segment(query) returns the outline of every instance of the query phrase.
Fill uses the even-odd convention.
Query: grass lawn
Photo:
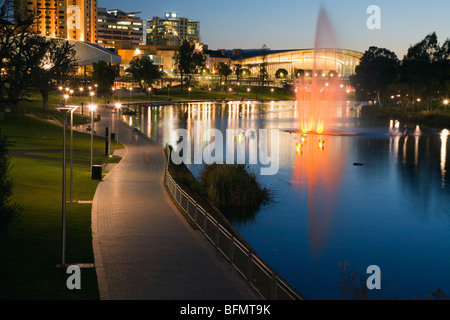
[[[73,300],[95,300],[99,298],[95,269],[81,269],[81,290],[68,290],[65,284],[69,276],[64,269],[56,268],[57,264],[61,263],[62,197],[62,127],[33,116],[22,114],[6,114],[5,120],[0,123],[1,133],[8,138],[9,148],[12,153],[27,150],[20,155],[11,157],[12,170],[11,175],[14,185],[14,193],[11,200],[20,206],[21,210],[8,229],[0,231],[0,299]],[[92,247],[91,214],[91,204],[78,204],[78,200],[92,200],[99,180],[91,180],[89,164],[90,160],[90,135],[82,133],[74,132],[74,161],[78,161],[73,167],[73,203],[67,203],[66,214],[66,263],[94,263]],[[95,163],[118,162],[119,158],[108,159],[104,154],[104,137],[94,137]],[[41,107],[35,102],[23,104],[29,109]],[[69,192],[69,169],[67,175],[67,192]],[[41,156],[40,160],[29,156]],[[58,111],[49,109],[50,114]],[[112,149],[116,148],[116,144],[111,144]]]

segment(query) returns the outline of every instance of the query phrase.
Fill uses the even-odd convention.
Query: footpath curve
[[[260,300],[259,296],[214,248],[199,231],[194,231],[169,198],[163,183],[165,164],[165,157],[163,148],[142,135],[136,133],[124,123],[119,122],[119,140],[125,147],[121,161],[105,176],[96,189],[92,206],[92,228],[94,259],[99,285],[100,299],[105,300]],[[102,135],[110,122],[111,109],[101,106],[98,111],[102,120],[94,125],[97,135]],[[112,121],[113,132],[116,132],[115,121]]]

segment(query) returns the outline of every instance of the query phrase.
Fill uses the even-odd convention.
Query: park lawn
[[[65,269],[55,268],[61,262],[62,195],[62,127],[32,116],[21,114],[7,114],[5,120],[0,123],[2,135],[7,136],[10,150],[27,150],[28,155],[35,154],[48,157],[48,159],[35,159],[24,157],[11,157],[12,170],[10,174],[14,184],[14,193],[11,199],[12,203],[18,204],[21,208],[16,218],[9,228],[0,232],[0,299],[31,299],[42,300],[55,299],[98,300],[99,296],[95,269],[81,269],[81,290],[68,290],[65,283],[69,276]],[[94,263],[92,247],[91,212],[92,204],[78,204],[78,200],[88,201],[92,200],[99,180],[91,180],[89,164],[90,160],[90,134],[74,132],[74,158],[87,164],[73,164],[73,203],[67,203],[66,214],[66,263]],[[104,138],[94,137],[95,163],[109,162],[108,158],[104,156]],[[69,200],[69,169],[67,175],[67,200]],[[117,157],[110,162],[117,162]],[[112,148],[117,147],[112,143]]]
[[[0,267],[1,290],[6,299],[22,300],[34,299],[45,300],[61,299],[65,300],[76,299],[99,299],[95,269],[81,269],[81,290],[69,290],[66,286],[67,275],[64,269],[56,268],[57,263],[61,263],[62,197],[62,178],[61,167],[53,161],[38,160],[12,157],[13,168],[11,175],[14,182],[14,194],[11,200],[20,205],[21,210],[17,218],[8,231],[1,235],[0,254],[3,258]],[[74,203],[67,203],[66,214],[66,263],[93,263],[91,223],[91,204],[80,204]],[[90,173],[87,166],[74,165],[73,200],[92,200],[98,181],[90,180]]]

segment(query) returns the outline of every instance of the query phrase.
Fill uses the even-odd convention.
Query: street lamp
[[[189,96],[189,101],[190,99],[191,89],[192,91],[191,87],[188,88]]]
[[[70,124],[70,200],[68,201],[72,202],[73,184],[73,115],[74,111],[79,107],[77,106],[72,106]]]
[[[117,113],[117,117],[116,124],[117,122],[116,135],[116,143],[118,146],[119,140],[119,126],[120,112],[122,105],[120,103],[116,103],[115,108],[116,106]]]
[[[91,103],[93,103],[93,98],[95,94],[95,93],[91,91],[90,94],[91,99]]]
[[[63,106],[55,108],[63,114],[63,160],[62,195],[62,255],[61,268],[65,267],[65,243],[66,239],[65,228],[66,204],[66,141],[67,119],[67,112],[72,112],[77,108],[74,106]]]
[[[65,103],[66,105],[67,103],[67,99],[68,101],[69,95],[67,94],[64,95]]]
[[[132,100],[132,89],[133,91],[132,87],[129,88],[130,96],[130,103]]]
[[[97,106],[93,104],[92,104],[87,107],[90,109],[91,113],[91,149],[90,166],[91,174],[92,176],[93,158],[93,144],[94,126],[94,112]]]

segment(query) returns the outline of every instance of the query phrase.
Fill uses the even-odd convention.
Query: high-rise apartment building
[[[92,43],[97,43],[97,31],[96,22],[97,0],[15,0],[15,9],[17,13],[26,14],[36,14],[38,17],[33,27],[33,31],[37,34],[45,36],[59,37],[74,40],[84,41]]]
[[[156,17],[147,20],[147,45],[172,46],[180,46],[185,39],[189,42],[200,43],[200,22],[186,18],[178,17],[178,13],[166,13],[164,18]]]
[[[144,24],[142,19],[136,15],[140,12],[127,13],[116,9],[112,10],[108,10],[105,8],[98,8],[97,16],[98,34],[98,44],[103,47],[109,49],[132,49],[144,44]]]

